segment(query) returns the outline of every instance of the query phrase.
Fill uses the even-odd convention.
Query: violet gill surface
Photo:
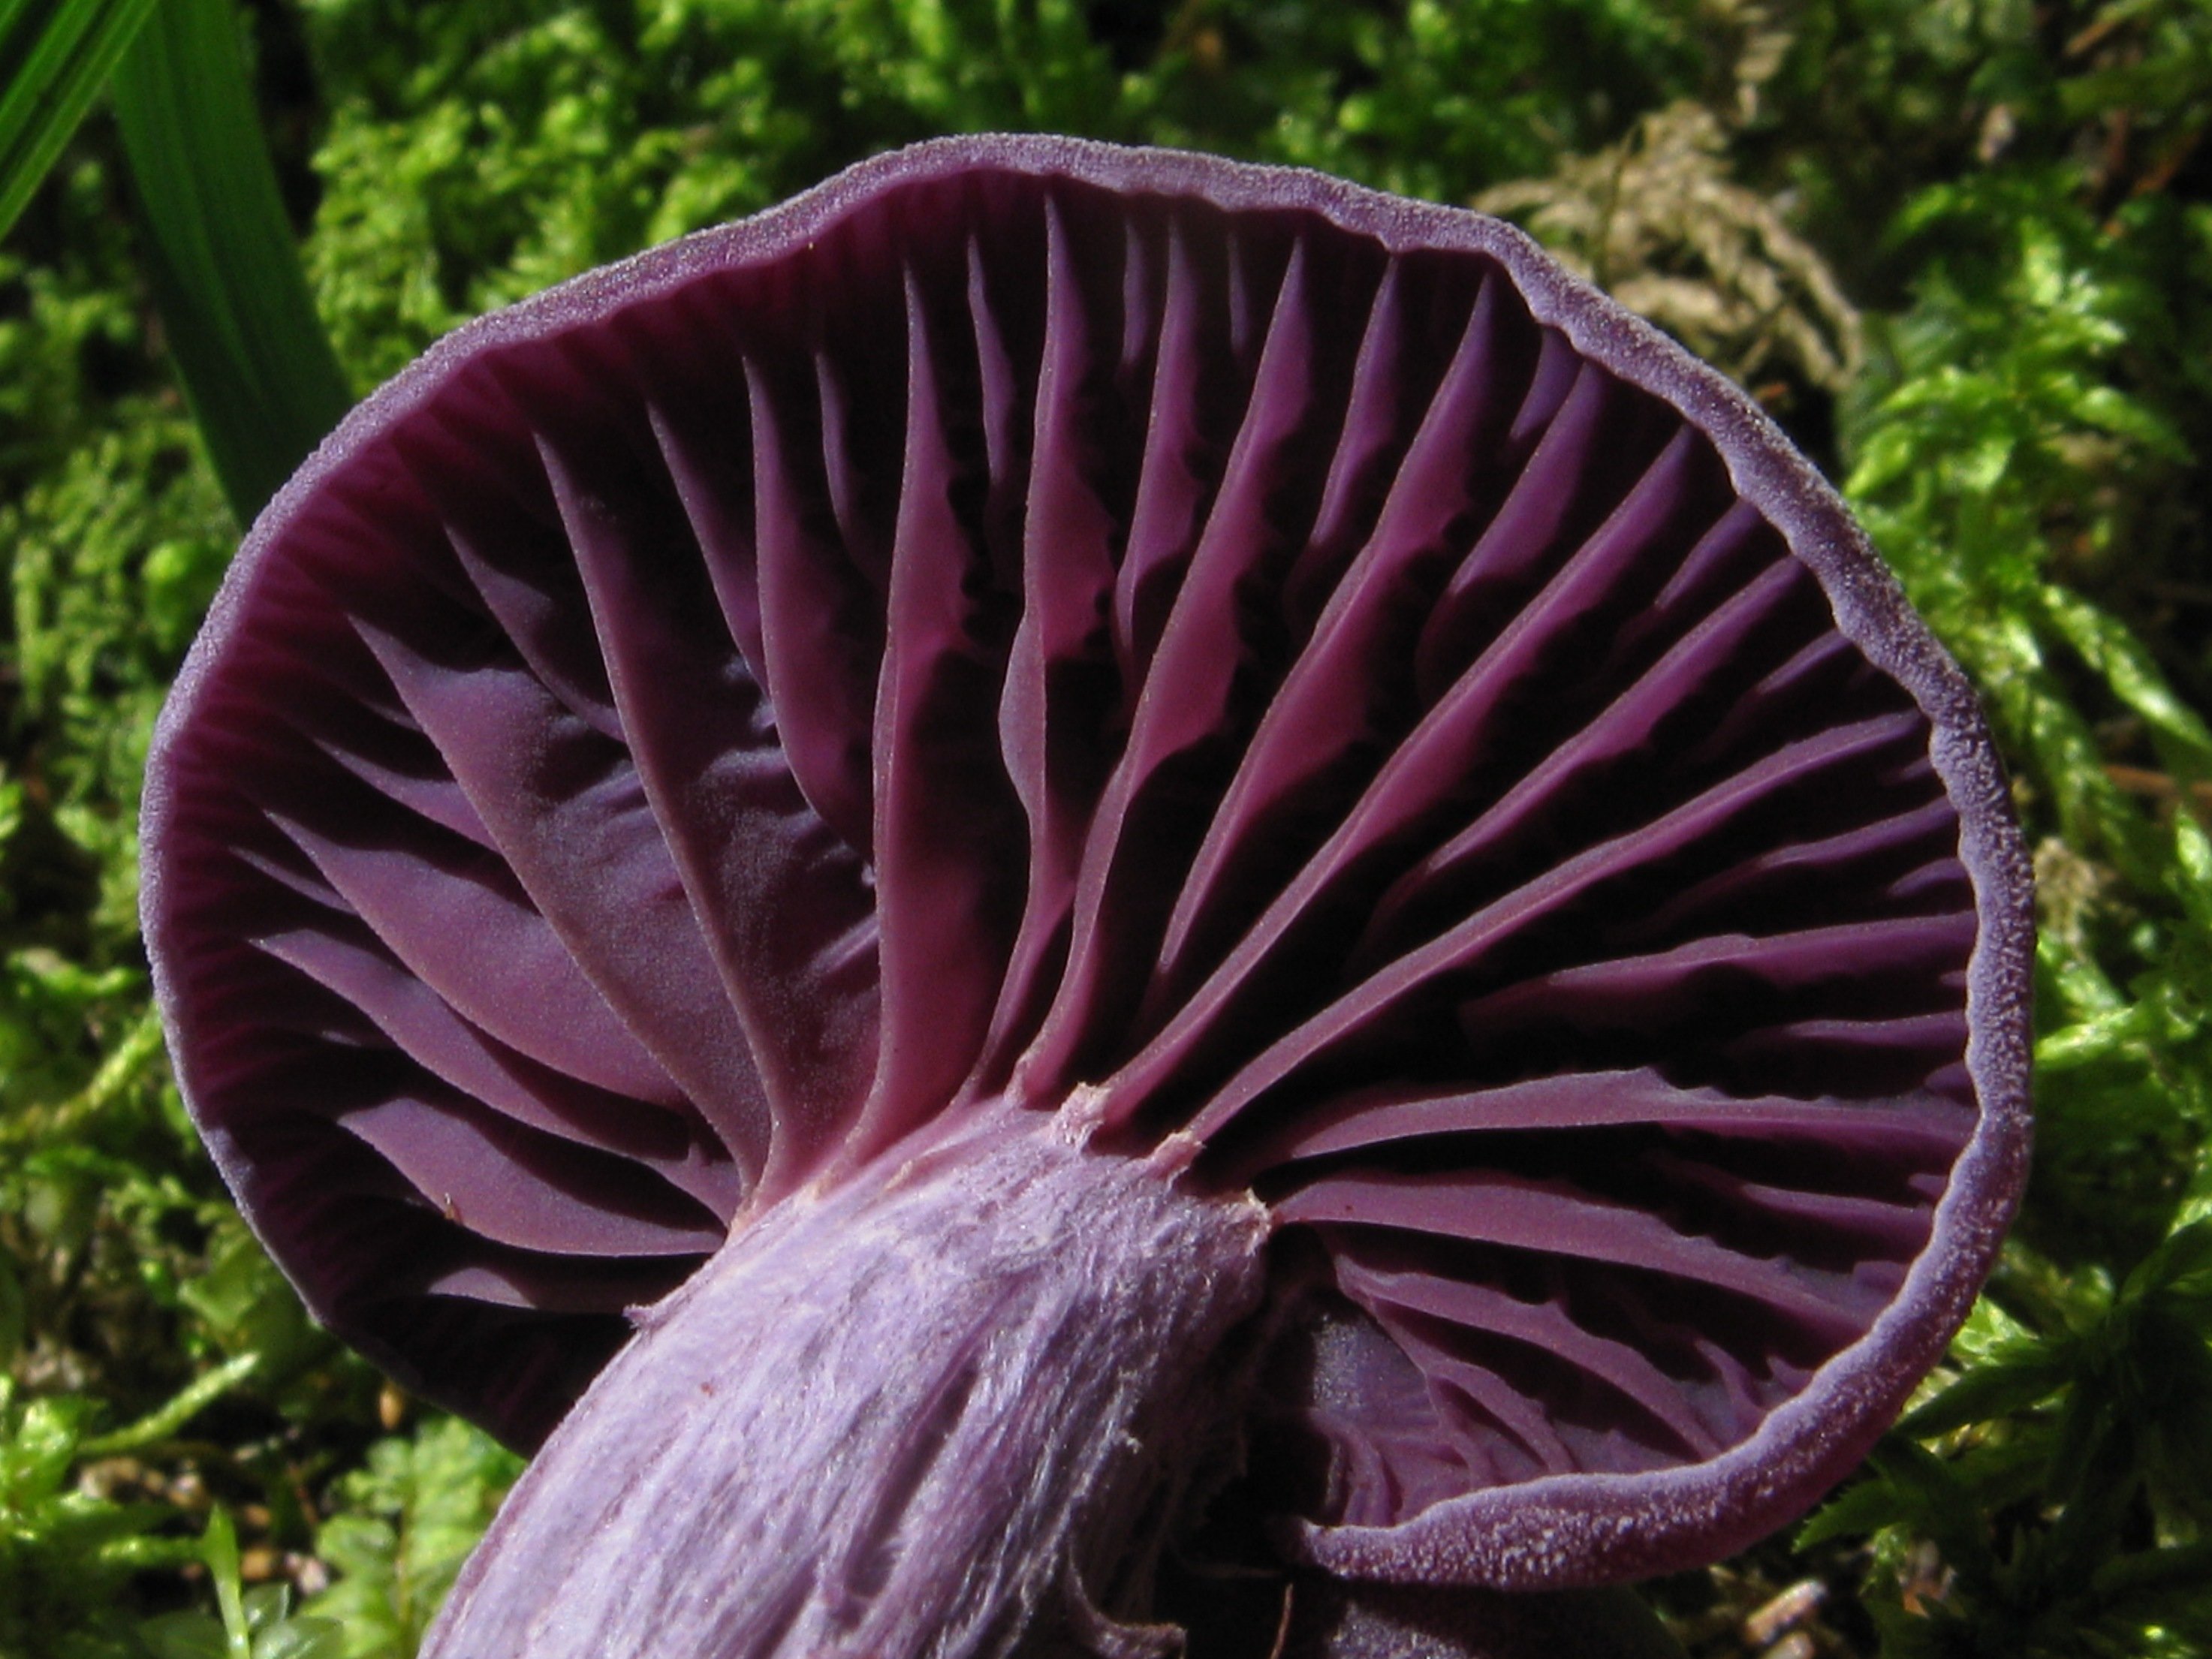
[[[356,410],[254,527],[163,717],[147,788],[145,921],[181,1085],[240,1204],[318,1315],[411,1388],[543,1454],[465,1577],[431,1650],[445,1655],[1173,1652],[1328,1654],[1557,1652],[1563,1603],[1497,1596],[1617,1582],[1716,1559],[1800,1513],[1861,1455],[1947,1342],[1990,1262],[2026,1165],[2027,876],[1974,700],[1824,484],[1743,396],[1492,222],[1303,173],[1049,138],[937,142],[863,165],[775,212],[645,253],[461,330]],[[1265,1613],[1224,1631],[1210,1598]]]

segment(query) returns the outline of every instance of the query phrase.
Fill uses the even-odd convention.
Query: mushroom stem
[[[1086,1150],[1051,1115],[995,1108],[952,1137],[763,1211],[682,1289],[638,1316],[639,1332],[562,1424],[508,1500],[423,1649],[425,1659],[614,1655],[933,1656],[1172,1650],[1164,1637],[1114,1623],[1146,1607],[1153,1559],[1194,1470],[1221,1464],[1241,1390],[1222,1372],[1231,1333],[1260,1304],[1266,1224],[1257,1204],[1190,1195],[1154,1164]]]

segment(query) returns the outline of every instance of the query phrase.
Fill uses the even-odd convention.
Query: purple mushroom
[[[319,1316],[410,1388],[540,1453],[460,1582],[428,1651],[460,1656],[1174,1653],[1356,1656],[1631,1650],[1603,1595],[1506,1595],[1610,1584],[1717,1559],[1801,1513],[1858,1459],[1947,1343],[1991,1261],[2025,1165],[2029,882],[1975,702],[1826,487],[1742,395],[1492,222],[1298,173],[1049,138],[933,143],[863,165],[772,213],[646,253],[459,331],[354,413],[254,527],[165,713],[147,785],[145,927],[183,1090],[242,1207]]]

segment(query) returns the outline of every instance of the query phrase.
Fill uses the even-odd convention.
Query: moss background
[[[2176,1655],[2212,1652],[2212,12],[2199,0],[254,0],[235,19],[315,303],[357,393],[462,319],[643,245],[767,205],[865,154],[940,131],[1045,128],[1313,165],[1407,193],[1499,210],[1743,380],[1844,488],[1920,605],[1980,684],[2011,766],[2040,882],[2039,1146],[2033,1193],[2001,1273],[1911,1419],[1799,1537],[1651,1590],[1694,1655]],[[115,125],[95,112],[0,247],[0,1656],[406,1656],[515,1466],[471,1430],[418,1409],[315,1331],[228,1206],[167,1082],[134,921],[136,795],[152,717],[240,532],[176,378]]]

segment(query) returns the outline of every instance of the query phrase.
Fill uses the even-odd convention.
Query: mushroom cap
[[[1256,1193],[1275,1219],[1273,1329],[1250,1403],[1254,1478],[1292,1553],[1347,1575],[1526,1588],[1642,1576],[1726,1553],[1804,1509],[1866,1449],[1963,1318],[2011,1214],[2026,1164],[2029,879],[1976,702],[1826,484],[1745,396],[1493,221],[1288,170],[1048,137],[942,140],[866,163],[779,209],[598,270],[458,331],[353,412],[253,527],[162,716],[146,788],[144,919],[181,1087],[241,1207],[318,1316],[410,1387],[526,1447],[540,1440],[628,1332],[623,1310],[669,1291],[751,1213],[1000,1101],[1072,1114],[1104,1146],[1161,1150],[1197,1189]]]

